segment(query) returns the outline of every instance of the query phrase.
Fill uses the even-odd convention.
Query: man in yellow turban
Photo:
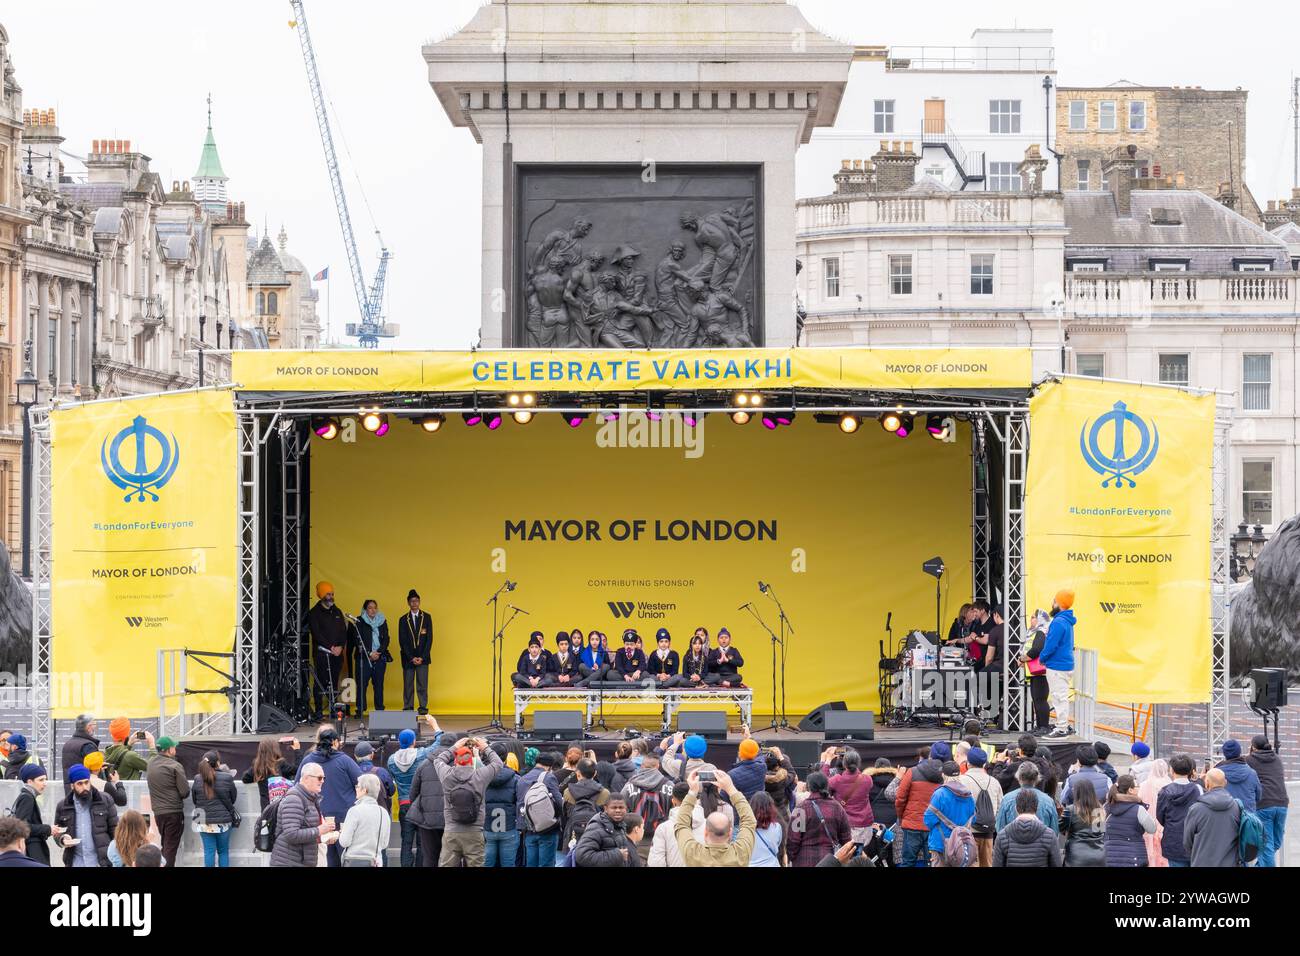
[[[317,603],[308,611],[307,620],[311,643],[314,676],[313,701],[316,720],[320,720],[325,712],[333,712],[340,681],[343,655],[348,643],[348,624],[341,610],[335,603],[334,586],[327,581],[320,581],[316,587]]]

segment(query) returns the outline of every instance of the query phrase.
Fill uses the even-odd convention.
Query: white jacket
[[[340,833],[339,844],[344,850],[344,860],[370,860],[376,865],[382,865],[382,853],[389,845],[391,825],[391,814],[384,808],[379,806],[373,797],[366,796],[359,799],[347,813]]]

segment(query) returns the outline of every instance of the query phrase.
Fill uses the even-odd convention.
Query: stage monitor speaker
[[[404,730],[410,729],[419,736],[419,720],[415,710],[407,711],[373,711],[368,714],[366,727],[367,731],[366,735],[368,739],[375,740],[385,736],[395,738]]]
[[[296,722],[286,712],[270,704],[260,703],[258,709],[256,733],[261,734],[286,734],[293,733],[296,728]]]
[[[1255,697],[1254,705],[1266,711],[1286,706],[1288,702],[1285,668],[1253,668],[1250,673],[1250,680],[1253,684]]]
[[[542,710],[534,712],[533,721],[533,735],[536,739],[547,740],[582,740],[584,736],[584,712],[579,710]]]
[[[814,733],[822,731],[825,723],[825,715],[832,711],[845,711],[848,707],[844,701],[831,701],[818,707],[806,715],[798,724],[798,728],[801,732]]]
[[[727,736],[727,716],[725,711],[685,711],[679,712],[677,722],[678,730],[689,735],[693,734],[701,736],[708,740],[725,740]]]
[[[871,711],[831,710],[825,714],[823,737],[827,741],[844,739],[863,740],[874,740],[874,715]]]
[[[820,740],[805,737],[765,741],[763,748],[767,749],[776,745],[789,760],[801,779],[805,779],[810,771],[820,769],[820,755],[823,748]]]

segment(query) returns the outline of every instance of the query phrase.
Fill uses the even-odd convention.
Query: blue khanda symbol
[[[1116,401],[1112,410],[1102,415],[1089,427],[1086,421],[1079,436],[1082,456],[1092,469],[1103,476],[1102,488],[1110,487],[1113,480],[1115,489],[1136,487],[1132,477],[1141,473],[1153,462],[1159,447],[1158,430],[1153,421],[1150,426],[1141,418],[1129,410],[1123,401]],[[1113,448],[1109,456],[1102,451],[1100,443],[1103,427],[1113,423]],[[1125,439],[1126,426],[1131,424],[1136,429],[1139,446],[1133,454],[1127,454]]]
[[[124,428],[113,437],[111,443],[106,439],[101,446],[101,462],[105,473],[116,486],[128,492],[123,500],[129,502],[134,496],[138,502],[146,501],[146,494],[155,502],[160,501],[156,491],[166,485],[175,472],[179,461],[179,446],[173,434],[170,440],[158,429],[148,424],[144,416],[137,416],[128,427]],[[122,460],[122,445],[127,439],[134,437],[134,453],[133,466],[129,469]],[[148,463],[149,440],[156,442],[161,453],[157,466],[150,469]]]

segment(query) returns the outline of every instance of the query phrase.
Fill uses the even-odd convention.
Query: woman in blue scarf
[[[358,714],[366,711],[367,687],[373,682],[374,694],[374,709],[383,711],[384,676],[386,664],[393,660],[389,650],[389,632],[386,619],[374,599],[367,599],[363,605],[363,609],[356,621],[359,649]]]

